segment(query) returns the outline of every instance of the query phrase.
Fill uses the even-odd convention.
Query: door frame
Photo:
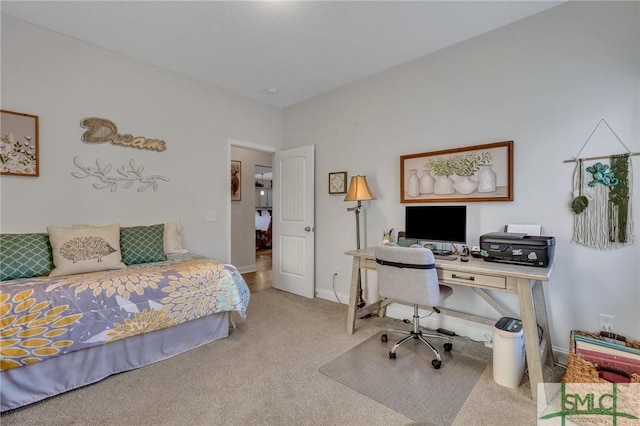
[[[230,176],[231,172],[231,148],[233,147],[251,150],[273,154],[279,150],[281,150],[281,148],[237,140],[228,137],[227,142],[227,166],[226,177]],[[231,196],[225,196],[227,224],[227,232],[226,263],[231,263],[231,230],[232,226],[231,207]]]

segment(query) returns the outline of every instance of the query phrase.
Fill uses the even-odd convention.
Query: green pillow
[[[28,233],[26,234],[0,234],[0,280],[4,281],[21,278],[27,278],[48,275],[54,267],[53,261],[52,250],[47,233]]]
[[[164,224],[148,226],[120,227],[120,247],[122,255],[122,261],[127,265],[154,262],[166,260],[163,242],[164,228]]]

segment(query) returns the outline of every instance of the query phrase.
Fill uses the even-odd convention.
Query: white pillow
[[[120,248],[120,224],[107,225],[109,226],[72,228],[53,226],[48,226],[47,229],[53,254],[53,262],[55,267],[49,276],[51,277],[114,269],[122,269],[126,267],[122,260]]]
[[[164,251],[166,255],[173,254],[181,254],[188,253],[188,250],[182,248],[181,243],[181,229],[179,221],[170,221],[164,223],[164,233],[163,237]]]

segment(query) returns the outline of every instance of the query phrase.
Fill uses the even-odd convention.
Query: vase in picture
[[[411,197],[415,197],[419,195],[419,188],[420,182],[419,178],[417,174],[417,169],[410,169],[409,174],[407,186],[407,194]]]
[[[448,177],[449,176],[440,175],[436,177],[434,185],[434,194],[444,195],[447,194],[451,194],[455,192],[453,185],[453,180]]]
[[[461,194],[469,194],[473,192],[478,186],[478,182],[474,181],[470,176],[460,176],[459,180],[453,184],[455,191]]]
[[[424,169],[422,175],[420,179],[419,192],[422,194],[429,194],[434,192],[434,185],[435,179],[431,175],[429,170]]]
[[[496,189],[496,173],[491,169],[492,165],[486,165],[480,166],[480,170],[477,175],[478,187],[478,192],[486,193],[489,192],[494,192]]]

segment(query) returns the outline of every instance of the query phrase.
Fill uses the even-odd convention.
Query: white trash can
[[[525,354],[524,339],[521,320],[515,318],[503,317],[498,320],[494,327],[493,334],[493,375],[494,381],[500,385],[510,388],[518,388],[523,377],[525,365]]]

